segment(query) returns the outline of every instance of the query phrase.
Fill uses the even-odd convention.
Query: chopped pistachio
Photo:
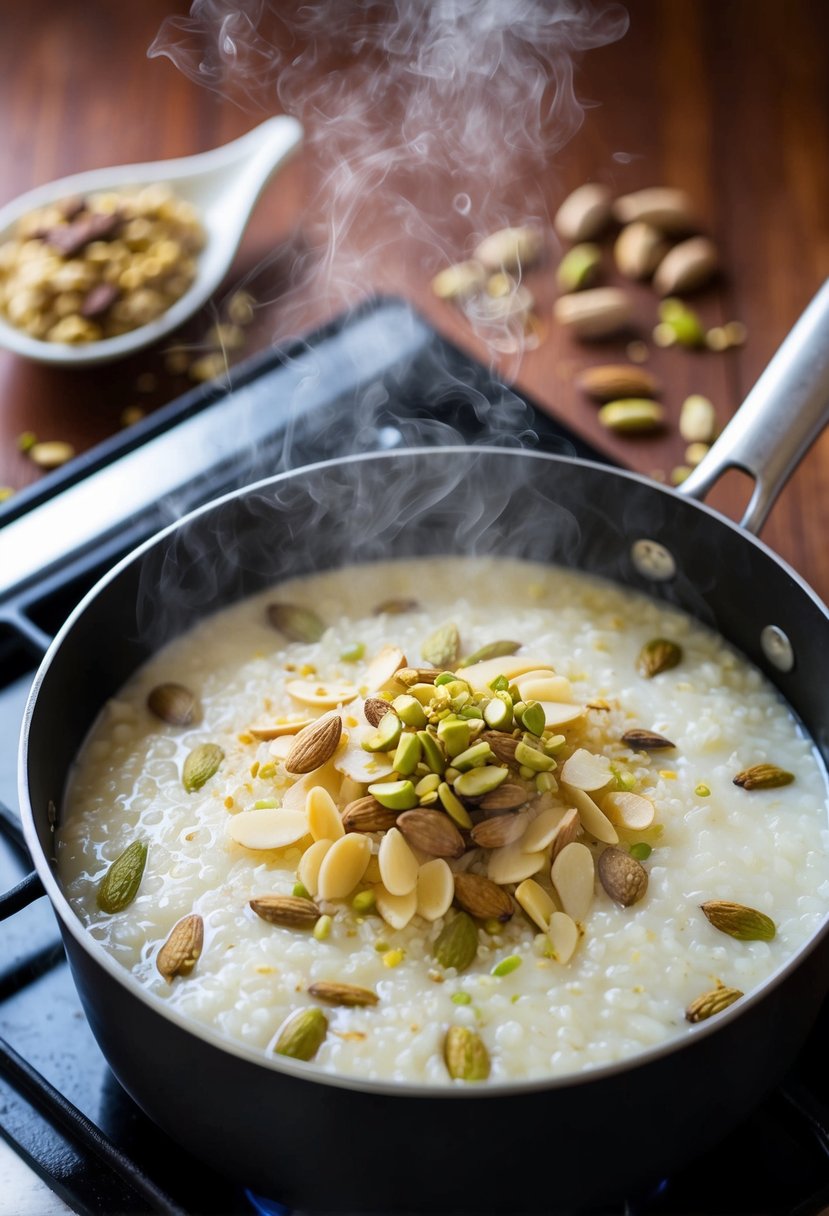
[[[365,653],[365,644],[361,642],[357,642],[352,644],[344,649],[340,655],[341,661],[348,662],[356,662],[363,658]]]
[[[313,935],[316,940],[321,941],[325,940],[330,936],[333,924],[332,916],[324,914],[317,920],[313,930]]]
[[[302,882],[298,881],[294,885],[292,889],[292,894],[294,897],[310,899],[310,894]]]
[[[510,955],[498,962],[491,970],[490,974],[497,977],[503,977],[515,971],[522,963],[520,956],[514,955]]]

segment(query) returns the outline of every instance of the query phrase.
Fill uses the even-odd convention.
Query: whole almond
[[[371,795],[367,795],[348,804],[343,811],[342,816],[343,826],[346,832],[369,832],[386,831],[395,826],[397,819],[397,812],[384,807]]]
[[[640,863],[629,854],[618,848],[611,847],[604,850],[599,858],[598,865],[599,878],[606,892],[613,900],[626,907],[638,902],[644,897],[648,884],[647,873]]]
[[[593,240],[604,232],[611,219],[611,199],[610,192],[606,186],[596,183],[587,183],[574,190],[560,205],[554,219],[554,226],[559,236],[565,241],[578,242]]]
[[[377,697],[369,697],[364,703],[364,714],[370,725],[377,727],[390,708],[389,702]]]
[[[654,226],[644,221],[638,221],[623,228],[614,245],[614,258],[619,271],[627,277],[636,280],[646,279],[653,273],[664,257],[667,249],[662,233]]]
[[[501,848],[519,839],[525,832],[528,820],[526,815],[516,814],[503,814],[484,820],[475,826],[471,832],[471,838],[478,847],[489,849]]]
[[[675,748],[675,744],[663,736],[655,732],[643,729],[635,728],[626,731],[622,736],[620,741],[635,750],[649,751]]]
[[[480,737],[480,741],[486,741],[497,759],[502,763],[515,763],[515,751],[520,740],[512,735],[505,732],[495,731],[484,731]]]
[[[340,1005],[348,1007],[365,1007],[377,1005],[379,998],[373,991],[359,986],[334,982],[317,981],[309,985],[307,992],[313,997],[331,1004]]]
[[[159,950],[156,961],[157,968],[161,975],[170,983],[176,975],[186,976],[191,973],[202,951],[204,934],[203,921],[200,915],[191,914],[181,919],[174,927],[163,946]]]
[[[508,921],[513,916],[513,906],[511,898],[505,890],[489,879],[477,874],[460,872],[455,874],[455,901],[470,915],[480,920],[493,919],[502,922]]]
[[[274,924],[290,928],[313,928],[320,916],[320,909],[313,900],[296,896],[266,895],[249,900],[251,909],[262,919]]]
[[[640,190],[617,198],[613,204],[613,215],[621,223],[646,222],[664,232],[671,234],[683,233],[692,230],[695,226],[690,198],[684,191],[672,188],[654,187]]]
[[[613,335],[628,327],[632,319],[632,308],[630,300],[624,291],[611,287],[601,287],[561,296],[555,301],[554,316],[559,325],[569,330],[578,337],[586,339],[599,339]]]
[[[710,238],[699,236],[680,243],[668,252],[658,266],[654,275],[653,283],[656,290],[664,296],[691,291],[708,283],[718,271],[719,259],[716,247]]]
[[[448,815],[443,813],[426,809],[414,809],[400,814],[397,818],[397,826],[411,846],[433,857],[454,858],[460,857],[465,852],[465,842],[460,832]]]
[[[314,771],[331,758],[336,750],[342,735],[342,721],[338,712],[324,715],[305,728],[298,734],[285,762],[287,770],[293,773],[304,774]]]
[[[499,811],[515,810],[526,804],[534,793],[529,791],[523,786],[513,782],[505,782],[496,789],[485,795],[478,804],[479,808],[487,813]]]
[[[596,401],[605,402],[628,398],[654,398],[661,390],[661,386],[655,377],[643,367],[625,364],[611,364],[586,368],[577,377],[576,384],[579,389]]]

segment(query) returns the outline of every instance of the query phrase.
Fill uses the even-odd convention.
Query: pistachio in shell
[[[775,922],[765,914],[755,909],[731,901],[711,900],[701,905],[702,911],[714,928],[738,940],[745,941],[759,940],[768,941],[772,940],[776,934]]]
[[[313,643],[319,641],[327,627],[314,611],[306,607],[290,603],[273,602],[267,606],[267,617],[271,626],[283,634],[289,642]]]
[[[733,779],[734,784],[746,790],[778,788],[794,782],[794,774],[770,763],[760,763],[738,773]]]
[[[374,616],[383,614],[394,615],[400,615],[419,610],[420,606],[417,600],[409,598],[389,598],[375,605],[372,611]]]
[[[188,792],[194,792],[202,788],[211,777],[215,775],[224,759],[224,750],[216,744],[210,743],[205,743],[196,746],[188,755],[185,760],[182,773],[183,785]]]
[[[464,912],[459,912],[453,919],[447,922],[435,942],[433,948],[433,954],[437,962],[446,969],[452,967],[460,973],[470,966],[477,954],[478,944],[478,930],[471,916]]]
[[[470,1082],[486,1080],[490,1073],[490,1059],[486,1048],[478,1033],[465,1026],[452,1026],[447,1033],[444,1045],[444,1058],[449,1075],[454,1079]]]
[[[460,652],[460,636],[457,626],[450,622],[434,631],[421,645],[421,654],[424,660],[436,669],[447,670],[453,669],[457,662]]]
[[[696,998],[690,1003],[685,1012],[685,1019],[693,1024],[704,1021],[727,1008],[744,995],[743,991],[720,984],[716,989],[705,993]]]
[[[133,901],[138,891],[145,868],[148,850],[145,842],[135,839],[110,866],[98,890],[97,897],[98,907],[103,911],[110,914],[122,911]]]
[[[682,661],[682,648],[676,643],[666,638],[653,638],[642,647],[637,660],[637,669],[644,678],[652,678],[659,674],[675,667]]]
[[[294,1012],[283,1024],[274,1047],[274,1053],[309,1062],[316,1054],[325,1039],[328,1028],[328,1019],[322,1010],[313,1006]]]
[[[190,689],[183,685],[173,682],[167,682],[155,686],[147,696],[147,707],[159,719],[171,725],[188,726],[199,720],[201,710],[198,698]]]

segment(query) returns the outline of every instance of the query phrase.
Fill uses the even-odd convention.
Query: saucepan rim
[[[517,1080],[491,1080],[484,1086],[442,1085],[371,1079],[327,1072],[314,1065],[275,1055],[271,1056],[226,1037],[210,1027],[197,1023],[148,990],[91,935],[72,907],[39,841],[28,789],[28,748],[31,725],[40,691],[56,654],[86,609],[122,572],[179,530],[218,509],[231,500],[262,494],[284,482],[359,462],[394,459],[477,458],[492,456],[533,459],[588,468],[605,476],[644,486],[655,494],[703,513],[769,558],[815,603],[829,623],[829,610],[805,580],[789,564],[762,541],[704,503],[685,498],[674,489],[655,482],[640,474],[581,458],[517,447],[477,445],[451,445],[443,447],[417,447],[357,454],[326,460],[268,477],[209,501],[153,535],[111,567],[82,599],[63,624],[37,670],[28,699],[20,736],[18,772],[20,804],[24,835],[35,866],[52,905],[66,930],[97,965],[152,1011],[220,1051],[277,1074],[285,1074],[315,1084],[398,1098],[484,1099],[563,1089],[595,1083],[649,1065],[721,1031],[751,1010],[795,972],[829,932],[829,909],[812,935],[758,987],[712,1019],[688,1027],[684,1034],[619,1061],[561,1075]]]

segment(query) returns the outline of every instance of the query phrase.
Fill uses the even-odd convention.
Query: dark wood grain
[[[230,279],[215,305],[182,336],[196,347],[233,284],[247,283],[260,303],[246,353],[305,330],[375,289],[405,296],[451,338],[483,359],[492,353],[455,309],[433,298],[428,283],[436,269],[469,248],[475,225],[531,215],[547,222],[569,190],[586,180],[602,180],[619,192],[664,183],[687,188],[723,255],[724,277],[694,301],[707,324],[737,317],[749,327],[746,346],[722,354],[650,347],[649,367],[663,380],[670,427],[656,439],[634,440],[608,436],[572,382],[577,369],[625,353],[624,341],[588,347],[568,339],[551,324],[556,247],[529,277],[547,333],[539,349],[500,364],[525,390],[619,460],[640,471],[662,477],[683,460],[684,446],[674,427],[680,403],[689,391],[709,394],[725,423],[829,271],[829,106],[826,66],[829,43],[829,7],[820,0],[630,0],[630,29],[621,41],[584,55],[576,74],[577,95],[588,103],[582,124],[564,148],[539,158],[517,153],[507,181],[486,178],[499,158],[483,156],[467,187],[477,202],[471,218],[450,211],[458,174],[437,162],[431,175],[398,154],[384,179],[372,174],[363,147],[320,110],[305,113],[308,147],[269,187],[254,215]],[[232,78],[223,82],[236,101],[193,83],[166,58],[147,59],[147,50],[165,17],[184,10],[158,0],[115,6],[103,0],[74,5],[48,0],[0,8],[0,204],[38,183],[89,167],[189,154],[230,140],[279,108],[275,76],[242,99]],[[153,409],[183,391],[191,382],[166,370],[161,349],[86,373],[49,369],[0,353],[0,485],[21,486],[40,474],[15,446],[21,431],[72,441],[80,451],[117,430],[125,406]],[[825,598],[829,593],[829,438],[813,448],[781,497],[764,536]],[[378,147],[395,148],[408,97],[401,87],[373,112],[368,134]],[[305,84],[360,82],[361,64],[331,48]],[[290,4],[276,9],[269,37],[295,56],[302,47],[289,35]],[[656,317],[656,297],[643,286],[635,289],[638,328],[648,339]],[[724,485],[712,500],[734,515],[745,495],[745,486]],[[152,391],[140,391],[138,377],[149,370],[157,379]],[[333,268],[327,257],[331,229],[340,235]]]

